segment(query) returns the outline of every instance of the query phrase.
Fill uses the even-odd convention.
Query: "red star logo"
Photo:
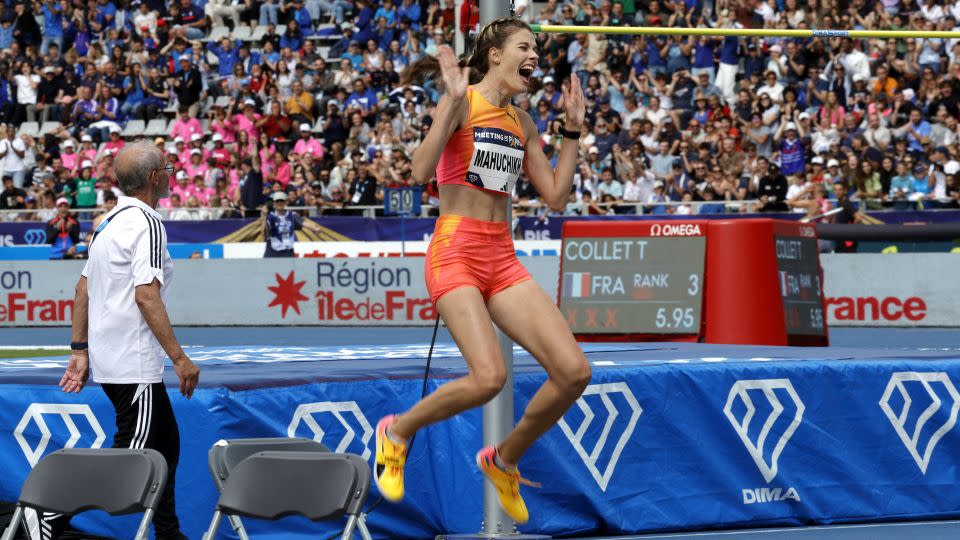
[[[300,292],[306,281],[295,282],[294,272],[292,270],[286,278],[282,278],[279,274],[275,274],[277,282],[277,286],[268,286],[268,290],[274,293],[275,297],[268,306],[269,307],[280,305],[282,309],[282,318],[286,317],[288,308],[292,308],[300,316],[299,302],[308,300],[309,299]]]

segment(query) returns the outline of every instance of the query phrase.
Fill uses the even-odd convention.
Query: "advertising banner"
[[[291,259],[179,260],[174,263],[174,276],[167,299],[171,321],[177,325],[340,325],[403,326],[432,324],[437,315],[424,285],[424,257],[354,258],[324,259],[301,258]],[[69,326],[72,317],[74,288],[84,263],[80,261],[37,261],[33,262],[0,262],[0,326]],[[524,264],[551,295],[556,296],[559,260],[555,257],[523,257]]]
[[[398,257],[393,243],[372,243],[368,252],[358,252],[364,243],[317,243],[331,250],[318,257],[290,259],[177,260],[168,304],[172,320],[177,325],[430,325],[435,317],[423,279],[423,257]],[[955,276],[960,275],[960,258],[950,254],[841,254],[822,256],[828,323],[832,326],[932,326],[955,327],[960,325],[960,307],[955,300],[960,292]],[[0,261],[0,326],[69,326],[73,307],[74,287],[84,263],[79,261]],[[548,293],[556,297],[559,281],[559,256],[524,256],[521,261]],[[516,243],[519,251],[532,255],[549,252],[555,242]],[[937,269],[921,272],[917,269]]]
[[[955,327],[960,325],[960,305],[957,301],[960,289],[957,277],[960,273],[960,257],[953,254],[916,254],[899,255],[887,254],[838,254],[822,255],[828,324],[836,326],[934,326]]]

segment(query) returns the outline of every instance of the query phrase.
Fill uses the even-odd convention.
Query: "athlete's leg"
[[[476,287],[464,286],[455,289],[443,295],[437,303],[441,316],[467,363],[468,375],[443,385],[400,416],[390,426],[390,434],[407,439],[422,427],[446,419],[466,410],[484,404],[498,394],[505,382],[506,372],[497,337],[480,291]]]
[[[487,304],[490,315],[497,326],[536,358],[546,370],[548,379],[530,401],[522,418],[511,433],[497,447],[501,460],[508,465],[515,465],[530,446],[559,420],[582,393],[590,380],[591,370],[588,361],[573,336],[555,303],[535,281],[527,280],[503,290],[490,298]]]

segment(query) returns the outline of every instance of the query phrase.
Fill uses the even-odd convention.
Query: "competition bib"
[[[474,135],[473,144],[474,150],[466,175],[466,182],[472,185],[486,189],[511,194],[522,169],[524,154],[524,149],[521,139],[513,133],[502,129],[486,127],[475,127],[473,131]]]

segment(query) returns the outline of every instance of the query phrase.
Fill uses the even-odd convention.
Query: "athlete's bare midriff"
[[[505,222],[508,196],[465,185],[453,184],[439,185],[441,204],[440,210],[442,215],[458,215],[484,221],[494,221]]]

